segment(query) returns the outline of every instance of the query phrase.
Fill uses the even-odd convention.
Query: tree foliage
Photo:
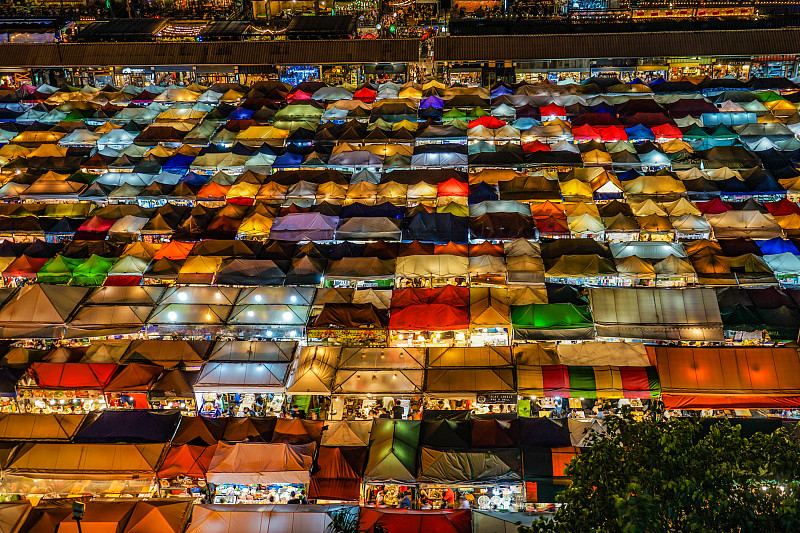
[[[770,434],[758,433],[748,438],[741,435],[741,427],[723,419],[704,430],[699,421],[690,419],[662,419],[656,414],[638,423],[626,414],[620,417],[607,417],[608,434],[596,437],[590,450],[573,460],[565,471],[573,483],[557,497],[564,505],[555,513],[554,520],[535,522],[532,528],[520,527],[520,533],[676,533],[681,532],[752,533],[800,531],[800,448],[784,427]]]

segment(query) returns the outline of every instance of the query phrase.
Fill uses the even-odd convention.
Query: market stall
[[[242,442],[234,444],[221,442],[217,447],[207,472],[207,481],[214,484],[214,501],[218,503],[271,503],[270,496],[274,502],[286,503],[291,497],[291,493],[300,494],[300,490],[305,490],[310,480],[309,473],[316,444],[312,443],[300,445],[276,443]]]

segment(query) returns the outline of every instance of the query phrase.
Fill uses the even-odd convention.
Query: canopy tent
[[[704,409],[709,408],[777,408],[800,406],[800,360],[797,349],[792,347],[704,347],[648,346],[648,354],[657,368],[662,388],[662,398],[668,408]]]
[[[514,331],[515,338],[529,340],[570,339],[590,339],[594,337],[594,323],[588,308],[576,306],[570,303],[555,303],[551,304],[535,304],[511,306],[510,316]]]
[[[617,289],[591,288],[589,294],[598,337],[627,338],[649,340],[716,341],[723,341],[722,321],[716,296],[712,289],[667,289],[645,288]]]
[[[470,510],[447,510],[425,511],[362,507],[360,513],[358,531],[365,533],[376,533],[380,532],[389,533],[472,533],[472,516]]]
[[[349,447],[356,446],[368,446],[373,422],[372,420],[352,421],[342,420],[329,423],[322,435],[321,445],[330,447],[341,446]]]
[[[366,460],[368,448],[361,446],[344,446],[332,447],[322,446],[319,450],[311,476],[311,483],[309,489],[309,497],[315,499],[329,499],[334,500],[357,501],[360,495],[361,478]]]
[[[269,505],[239,504],[204,504],[193,506],[192,521],[185,533],[271,533],[275,532],[290,533],[322,532],[327,530],[331,522],[330,512],[341,506],[309,505],[289,505],[285,504]]]
[[[520,466],[518,449],[494,449],[490,452],[480,451],[443,451],[423,446],[420,451],[418,482],[455,484],[459,483],[480,484],[504,484],[521,479],[518,471]]]
[[[71,441],[86,418],[86,414],[61,414],[5,413],[0,416],[0,440],[7,441],[60,441],[67,442]]]
[[[89,444],[37,443],[22,444],[4,471],[4,479],[0,485],[6,493],[13,487],[14,493],[45,494],[71,494],[79,487],[87,488],[89,482],[97,486],[95,492],[110,492],[136,494],[147,491],[155,479],[157,467],[166,445],[162,444]]]
[[[555,365],[541,366],[528,366],[518,365],[517,370],[518,391],[522,395],[545,397],[576,398],[610,398],[634,398],[657,399],[661,393],[658,376],[654,367],[574,366]]]
[[[207,478],[210,483],[263,484],[294,483],[304,484],[309,482],[309,474],[312,464],[312,459],[316,445],[312,443],[301,445],[282,443],[241,442],[233,444],[220,442],[208,468]]]
[[[29,501],[16,501],[12,502],[7,502],[0,504],[0,531],[7,533],[21,533],[32,507]]]
[[[196,479],[204,479],[208,470],[211,461],[216,451],[216,445],[208,446],[200,446],[188,444],[183,444],[179,445],[172,445],[165,456],[158,469],[158,479],[166,479],[184,476]]]
[[[420,434],[421,421],[414,421],[376,419],[371,432],[368,458],[364,473],[364,480],[368,482],[387,482],[414,483],[416,476],[416,457]]]

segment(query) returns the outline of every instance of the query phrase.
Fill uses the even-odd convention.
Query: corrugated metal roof
[[[419,61],[419,41],[412,39],[394,39],[386,40],[361,39],[357,40],[342,40],[239,42],[111,43],[26,44],[0,44],[0,67],[110,66],[204,65],[337,64],[341,63],[414,62]]]
[[[440,37],[434,39],[434,58],[438,61],[522,61],[528,60],[651,57],[741,56],[800,53],[800,27],[786,29],[641,33],[549,35]]]

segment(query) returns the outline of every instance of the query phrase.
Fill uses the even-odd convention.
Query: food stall
[[[282,443],[243,442],[232,444],[222,442],[218,444],[207,473],[207,480],[212,486],[214,503],[287,503],[293,491],[298,496],[302,490],[306,490],[310,480],[309,473],[316,444],[312,443],[298,445]]]
[[[37,362],[32,364],[30,373],[34,379],[21,381],[21,385],[18,389],[17,396],[21,411],[36,413],[73,413],[80,414],[105,409],[108,405],[103,391],[119,368],[118,364],[108,363],[59,363]]]
[[[390,414],[396,400],[400,400],[405,417],[410,413],[412,406],[418,407],[422,391],[425,351],[419,348],[340,348],[339,361],[332,388],[332,405],[336,413],[332,418],[361,419],[371,418],[369,412],[384,407]]]

